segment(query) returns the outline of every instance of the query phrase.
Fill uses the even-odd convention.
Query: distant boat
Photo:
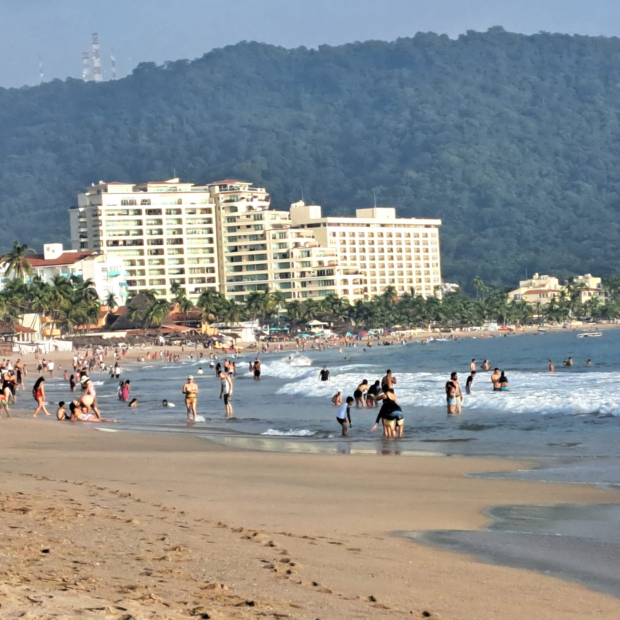
[[[543,334],[547,333],[547,330],[542,328],[539,328],[538,331],[538,333],[542,333]]]
[[[600,337],[603,335],[601,331],[597,332],[587,332],[581,333],[576,336],[579,338],[596,337]]]

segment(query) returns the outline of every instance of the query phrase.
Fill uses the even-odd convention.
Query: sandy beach
[[[100,618],[122,620],[149,618],[440,618],[456,620],[547,618],[616,618],[620,605],[615,597],[594,592],[580,585],[528,571],[484,564],[469,557],[441,551],[393,535],[402,530],[475,529],[488,521],[482,511],[491,505],[617,502],[617,494],[591,486],[532,483],[465,477],[467,473],[510,470],[529,466],[525,463],[469,458],[341,456],[265,453],[224,449],[199,438],[158,434],[118,433],[45,420],[13,419],[0,421],[0,531],[1,535],[0,594],[2,618]]]

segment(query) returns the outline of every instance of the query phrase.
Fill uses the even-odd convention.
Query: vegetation
[[[76,203],[76,193],[99,179],[137,182],[172,177],[174,168],[184,179],[202,182],[234,176],[267,186],[278,209],[304,196],[332,214],[352,214],[355,208],[372,206],[375,191],[380,204],[397,206],[402,216],[441,217],[444,278],[469,288],[476,275],[497,286],[507,286],[530,270],[567,277],[575,273],[620,274],[620,188],[615,171],[619,169],[620,39],[549,34],[520,35],[493,28],[485,33],[469,32],[455,40],[429,33],[390,42],[373,41],[333,47],[287,49],[256,43],[244,43],[211,52],[193,62],[182,60],[159,66],[144,62],[126,79],[101,84],[57,80],[33,88],[0,90],[0,205],[3,214],[0,247],[9,248],[13,238],[28,238],[31,245],[68,239],[68,207]]]

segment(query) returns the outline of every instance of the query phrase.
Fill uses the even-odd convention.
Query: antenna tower
[[[100,54],[99,45],[98,34],[93,32],[92,39],[92,51],[93,55],[92,59],[93,69],[93,76],[95,82],[102,82],[102,75]]]
[[[83,69],[82,75],[82,79],[86,82],[91,80],[90,70],[90,66],[89,53],[85,51],[82,55]]]
[[[112,52],[110,57],[111,63],[111,77],[112,81],[117,79],[116,60],[114,55],[114,51],[112,48]]]
[[[43,67],[42,62],[40,54],[38,57],[39,61],[39,74],[40,82],[42,85],[44,76],[43,70]]]

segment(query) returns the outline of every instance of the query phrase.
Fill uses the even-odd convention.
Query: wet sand
[[[465,477],[466,473],[509,470],[528,466],[524,463],[464,458],[346,456],[266,453],[226,449],[199,438],[100,431],[96,425],[80,425],[44,420],[0,420],[0,588],[1,618],[213,618],[433,618],[473,620],[612,618],[620,614],[620,600],[577,584],[523,570],[486,564],[464,555],[442,551],[393,535],[401,531],[474,530],[490,522],[482,511],[490,506],[616,503],[616,492],[583,485],[562,485]]]

